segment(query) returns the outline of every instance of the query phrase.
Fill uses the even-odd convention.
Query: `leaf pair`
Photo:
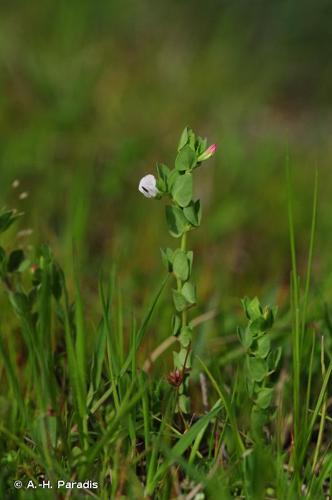
[[[182,287],[180,291],[172,289],[174,306],[179,313],[193,306],[196,302],[196,291],[195,286],[191,283],[187,281]]]
[[[162,260],[165,266],[169,272],[173,272],[176,278],[178,278],[183,281],[187,281],[190,276],[193,262],[193,252],[191,251],[186,252],[180,249],[174,251],[169,248],[161,249]]]
[[[177,238],[181,237],[184,233],[192,228],[192,227],[199,226],[201,219],[201,212],[199,200],[195,202],[191,202],[189,206],[182,208],[175,206],[166,205],[166,219],[169,231],[172,236]]]
[[[191,128],[185,127],[180,137],[178,148],[179,153],[189,147],[195,154],[196,157],[200,156],[206,149],[207,145],[207,139],[203,139],[195,134]]]

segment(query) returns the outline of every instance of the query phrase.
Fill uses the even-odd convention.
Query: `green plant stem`
[[[178,393],[178,398],[182,395],[186,396],[187,389],[187,385],[185,381],[186,371],[186,366],[190,366],[191,338],[189,345],[186,346],[182,344],[180,338],[180,353],[186,350],[186,354],[182,366],[175,366],[175,368],[179,369],[182,373],[183,380],[181,384],[178,388],[177,395]],[[181,311],[181,329],[188,327],[188,319],[187,310]],[[181,238],[180,250],[186,253],[187,243],[187,234],[184,232]],[[180,293],[182,289],[183,285],[187,280],[182,280],[181,278],[177,278],[177,288]],[[181,405],[179,403],[178,408],[184,423],[186,428],[187,425],[184,416],[181,409]],[[189,279],[189,277],[186,278]]]
[[[187,241],[187,234],[186,232],[182,235],[181,242],[181,250],[185,252],[186,251]],[[185,311],[182,311],[182,327],[188,326],[187,325],[187,310],[183,310]],[[182,287],[182,283],[181,281],[181,285]]]
[[[186,251],[187,237],[187,233],[185,233],[187,232],[183,233],[181,240],[181,250]]]

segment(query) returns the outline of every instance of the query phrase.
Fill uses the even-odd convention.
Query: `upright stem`
[[[183,381],[178,389],[178,409],[181,414],[189,412],[189,399],[187,395],[188,385],[188,380],[186,377],[186,369],[191,367],[190,351],[191,347],[191,337],[188,345],[188,337],[184,343],[182,340],[181,334],[179,335],[180,344],[179,359],[181,359],[180,363],[176,362],[174,367],[182,372]],[[188,321],[187,308],[181,312],[181,333],[185,332],[185,335],[188,335]],[[185,253],[187,249],[187,234],[183,233],[181,239],[180,250]],[[177,288],[180,293],[185,282],[190,279],[190,274],[186,280],[177,277]]]
[[[186,251],[187,241],[187,232],[183,233],[181,240],[181,250],[185,252]],[[185,311],[182,311],[182,327],[188,326],[187,325],[187,310],[183,310]],[[182,287],[182,283],[181,281],[181,285]]]
[[[186,231],[185,233],[183,233],[181,240],[181,250],[186,251],[187,235]]]

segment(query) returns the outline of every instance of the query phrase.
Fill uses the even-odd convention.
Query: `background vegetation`
[[[122,302],[125,342],[129,342],[133,311],[139,323],[164,274],[160,261],[159,246],[171,246],[162,211],[151,201],[147,202],[136,190],[140,176],[153,171],[156,161],[172,164],[178,137],[186,123],[218,145],[218,153],[207,168],[201,169],[197,183],[203,206],[203,224],[190,240],[195,252],[195,277],[199,293],[199,305],[193,316],[213,310],[216,318],[205,325],[200,344],[200,357],[226,361],[239,347],[235,326],[243,323],[240,297],[259,295],[263,303],[279,304],[277,330],[283,331],[283,366],[290,377],[289,289],[291,266],[289,243],[285,165],[288,154],[294,184],[294,218],[299,272],[304,273],[309,241],[315,167],[319,173],[318,221],[309,312],[309,319],[325,337],[327,350],[331,343],[327,317],[330,304],[331,270],[330,236],[332,232],[331,203],[332,112],[331,3],[327,0],[293,2],[282,0],[275,2],[237,0],[175,1],[121,0],[90,2],[85,0],[29,2],[3,1],[0,9],[0,203],[24,211],[24,216],[4,240],[8,251],[21,246],[33,262],[35,246],[47,241],[65,273],[70,295],[75,289],[73,258],[78,269],[85,306],[84,315],[90,337],[102,309],[98,297],[98,279],[102,268],[105,276],[116,266],[118,301]],[[170,334],[169,290],[164,293],[138,353],[137,365],[141,366],[148,354]],[[4,339],[20,335],[5,292],[0,294],[2,333]],[[165,353],[154,367],[153,375],[162,380],[171,365],[170,351]],[[232,381],[235,365],[226,363],[225,378]],[[6,384],[2,387],[4,408],[8,403]],[[193,406],[199,413],[202,407],[197,395]],[[18,357],[25,348],[17,341]]]

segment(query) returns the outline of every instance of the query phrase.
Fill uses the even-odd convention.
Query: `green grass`
[[[29,260],[21,253],[6,255],[6,245],[11,245],[9,236],[2,252],[1,276],[5,293],[0,344],[2,390],[1,431],[1,493],[4,498],[55,498],[66,492],[71,498],[81,498],[82,492],[77,489],[56,489],[57,481],[96,481],[99,488],[89,488],[87,495],[97,498],[173,498],[182,495],[191,499],[203,493],[209,498],[317,498],[328,494],[332,463],[327,430],[330,426],[328,395],[332,364],[329,348],[315,326],[309,328],[307,317],[310,306],[310,287],[317,212],[318,184],[316,175],[306,277],[303,288],[298,276],[293,211],[294,198],[289,168],[287,166],[290,239],[292,268],[289,306],[279,312],[279,319],[274,326],[264,326],[260,317],[269,322],[268,309],[257,309],[257,301],[244,301],[250,318],[248,329],[242,330],[239,339],[231,333],[223,337],[226,347],[212,349],[214,339],[205,335],[219,319],[214,312],[191,321],[196,327],[197,345],[194,349],[190,394],[193,410],[190,414],[177,413],[177,390],[167,383],[165,369],[170,369],[168,352],[162,345],[152,364],[141,358],[143,341],[159,328],[168,279],[163,280],[143,312],[137,317],[130,308],[124,308],[124,299],[115,268],[109,274],[101,273],[99,280],[99,312],[91,314],[82,290],[80,270],[73,252],[73,284],[70,291],[64,274],[47,245],[41,246]],[[281,363],[263,376],[261,372],[265,356],[253,342],[250,331],[260,339],[264,335],[275,349],[282,349]],[[15,489],[13,485],[18,478],[25,486],[50,480],[55,489]],[[6,220],[12,223],[9,212],[2,212],[3,239],[8,232]],[[256,383],[254,394],[248,387]],[[266,352],[264,343],[257,346]],[[204,402],[203,391],[209,400]],[[243,323],[241,317],[234,320]]]
[[[330,6],[327,0],[295,2],[257,2],[208,0],[203,6],[197,2],[104,1],[30,2],[12,1],[0,6],[0,203],[25,213],[6,232],[0,233],[0,245],[11,258],[10,272],[3,274],[3,254],[0,249],[2,284],[0,294],[0,498],[83,498],[80,490],[14,490],[13,480],[95,480],[100,484],[87,495],[98,498],[199,498],[296,499],[302,496],[313,500],[332,497],[331,406],[332,313],[331,308],[331,107]],[[137,193],[137,181],[161,160],[171,165],[174,159],[170,154],[184,123],[189,123],[218,144],[218,154],[210,167],[197,173],[197,196],[202,199],[204,226],[189,237],[195,256],[194,274],[200,304],[188,319],[195,329],[190,387],[191,413],[182,417],[176,413],[177,393],[166,381],[172,366],[170,283],[160,266],[159,248],[171,245],[161,213]],[[260,389],[273,388],[273,398],[259,430],[248,385],[248,352],[235,332],[249,328],[239,300],[246,295],[279,307],[272,329],[267,332],[272,351],[282,350],[279,366],[258,383]],[[289,176],[285,182],[284,164],[285,150],[289,150]],[[40,267],[32,274],[30,264]]]

